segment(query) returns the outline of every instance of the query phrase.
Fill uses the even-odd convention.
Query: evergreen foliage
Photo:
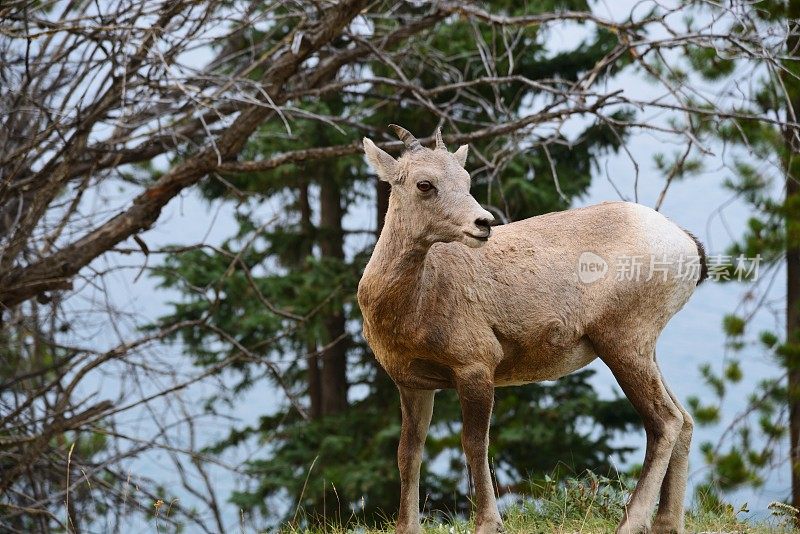
[[[700,371],[711,393],[710,400],[703,401],[697,396],[690,398],[688,403],[697,422],[702,425],[719,425],[722,433],[718,443],[706,442],[699,445],[709,468],[706,481],[697,488],[698,493],[708,496],[748,486],[761,486],[770,469],[784,465],[783,444],[792,432],[789,462],[793,473],[793,505],[800,503],[800,457],[795,445],[800,428],[800,398],[798,386],[800,354],[800,254],[800,198],[798,182],[800,163],[796,128],[758,119],[788,116],[800,101],[800,82],[797,77],[797,17],[800,13],[800,1],[763,1],[747,7],[745,20],[758,25],[789,25],[794,32],[785,43],[778,43],[784,56],[775,69],[759,67],[745,89],[745,104],[730,110],[730,117],[711,121],[698,114],[691,115],[686,127],[699,139],[725,146],[727,169],[724,186],[745,203],[751,214],[744,231],[721,257],[723,265],[711,265],[716,281],[724,283],[743,282],[751,286],[736,312],[723,316],[722,327],[726,337],[726,357],[721,367],[704,364]],[[733,84],[739,88],[741,75],[754,67],[732,50],[719,50],[686,46],[682,61],[672,63],[669,69],[710,83]],[[778,376],[759,382],[748,396],[746,410],[726,420],[722,417],[724,405],[744,377],[740,361],[756,357],[775,363]],[[786,327],[753,333],[751,323],[763,305],[771,284],[779,276],[785,276],[787,291]],[[687,31],[720,13],[718,8],[705,4],[696,8],[697,18],[687,20]],[[729,19],[723,32],[736,36],[744,30],[740,20]],[[702,166],[690,157],[691,165],[682,169],[683,176],[702,171]],[[759,266],[754,271],[745,264],[754,258]],[[666,72],[664,63],[654,66],[654,71]],[[669,176],[675,166],[663,166],[662,170]]]
[[[273,521],[290,517],[301,508],[305,519],[353,516],[371,525],[391,516],[400,496],[395,456],[400,429],[399,400],[393,384],[377,365],[362,337],[355,289],[375,236],[373,222],[361,220],[359,229],[345,227],[344,215],[379,210],[381,193],[361,156],[346,156],[319,162],[284,165],[275,171],[229,175],[203,184],[205,197],[236,202],[240,230],[216,251],[206,249],[172,254],[156,272],[163,286],[178,290],[182,296],[162,323],[206,316],[225,335],[206,329],[187,329],[177,335],[198,366],[209,366],[247,350],[247,357],[236,360],[236,384],[226,395],[207,399],[210,411],[235,403],[238,395],[254,386],[262,389],[266,408],[257,425],[236,428],[212,449],[216,454],[249,441],[264,443],[261,452],[246,464],[252,483],[230,497],[245,512],[259,512]],[[498,390],[490,453],[502,491],[525,495],[529,477],[540,477],[560,466],[567,471],[588,469],[609,475],[631,449],[616,444],[617,436],[638,427],[638,418],[625,398],[601,399],[589,384],[593,371],[585,370],[560,381]],[[570,139],[558,132],[546,149],[521,146],[501,137],[473,144],[470,164],[476,199],[512,220],[565,208],[587,190],[597,157],[618,149],[624,138],[597,121]],[[346,144],[364,136],[365,132],[342,121],[335,128],[302,116],[358,117],[378,139],[392,122],[405,125],[420,136],[430,134],[439,123],[432,110],[406,106],[401,92],[379,89],[340,93],[294,104],[303,112],[291,120],[291,136],[278,120],[267,123],[244,150],[246,159],[268,158],[290,149]],[[492,29],[453,18],[438,26],[428,39],[416,42],[401,67],[419,78],[415,82],[426,88],[486,75],[475,41],[496,42]],[[427,512],[463,513],[468,489],[459,436],[460,411],[454,392],[439,392],[422,477]],[[604,31],[589,36],[569,51],[550,53],[536,27],[531,27],[513,44],[515,63],[495,65],[496,71],[536,79],[573,79],[609,52],[617,40]],[[496,96],[512,119],[534,100],[549,98],[528,84],[511,84]],[[458,108],[464,124],[490,118],[455,91],[436,95],[431,104]],[[278,362],[285,387],[304,405],[308,419],[290,403],[277,400],[275,373],[264,362]],[[241,200],[252,196],[282,203],[281,219],[264,227],[258,200]],[[588,8],[583,1],[528,2],[525,12]],[[375,76],[397,77],[389,66],[374,61],[357,67]],[[428,68],[425,59],[431,55],[448,60],[449,72]],[[418,9],[405,3],[386,24],[402,25],[403,11]],[[344,358],[344,377],[325,373],[336,365],[336,358]],[[523,11],[515,2],[494,2],[510,13]],[[504,154],[493,168],[481,155]],[[622,59],[600,75],[612,75],[627,62]],[[621,110],[616,118],[630,117],[632,112]],[[332,400],[331,388],[341,397]]]

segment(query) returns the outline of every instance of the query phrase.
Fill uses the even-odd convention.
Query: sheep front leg
[[[475,372],[459,378],[457,386],[462,412],[462,444],[470,469],[474,486],[477,506],[475,534],[494,534],[503,531],[502,521],[497,507],[488,460],[489,429],[494,397],[494,385],[488,373]]]
[[[402,425],[400,441],[398,449],[398,464],[401,482],[401,499],[396,531],[400,534],[421,534],[421,529],[419,517],[419,488],[420,470],[425,442],[432,415],[434,396],[434,390],[416,390],[398,386],[400,393],[402,417]]]

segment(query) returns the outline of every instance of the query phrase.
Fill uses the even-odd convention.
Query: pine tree
[[[687,46],[684,51],[685,63],[670,65],[673,77],[685,79],[696,75],[711,83],[734,83],[742,98],[728,111],[729,117],[714,121],[705,120],[702,113],[695,114],[687,126],[697,138],[714,141],[730,148],[732,174],[725,179],[724,186],[746,202],[752,213],[745,232],[726,252],[733,261],[712,267],[718,274],[717,281],[743,280],[751,285],[749,304],[724,318],[722,326],[728,339],[727,347],[733,355],[720,371],[705,363],[700,372],[711,389],[713,401],[703,402],[696,396],[688,401],[699,424],[715,425],[720,423],[725,399],[744,377],[739,361],[755,349],[765,352],[781,371],[776,377],[758,384],[750,396],[747,409],[727,428],[720,443],[703,443],[700,447],[710,468],[707,482],[698,488],[703,501],[710,505],[718,504],[718,493],[763,483],[765,473],[783,460],[776,455],[788,434],[790,444],[789,463],[792,474],[791,504],[800,509],[800,185],[800,139],[797,128],[795,114],[800,107],[800,49],[800,1],[790,0],[761,2],[744,7],[736,21],[726,17],[731,42],[747,33],[749,25],[789,29],[787,41],[775,45],[781,60],[775,64],[752,65],[752,60],[740,59],[736,49]],[[758,278],[763,280],[781,267],[785,267],[786,313],[785,331],[765,331],[750,336],[749,323],[760,305]],[[719,8],[706,4],[697,8],[697,20],[687,20],[688,28],[722,12]],[[687,175],[702,168],[690,157],[680,170]],[[747,85],[739,83],[743,72],[754,72]],[[676,168],[674,164],[661,166],[669,174]],[[775,194],[775,183],[782,185],[780,196]]]
[[[260,419],[258,426],[235,429],[212,449],[218,453],[255,438],[270,443],[266,453],[247,462],[253,485],[231,497],[245,511],[260,511],[272,520],[281,519],[281,503],[290,502],[288,517],[345,522],[352,516],[379,523],[396,508],[399,489],[395,457],[400,425],[398,394],[360,336],[360,314],[353,295],[371,247],[359,230],[345,230],[344,216],[365,205],[374,206],[379,233],[389,191],[373,177],[359,155],[283,166],[277,170],[244,175],[231,174],[205,184],[203,192],[209,199],[228,198],[233,202],[245,192],[284,201],[282,221],[262,229],[255,201],[238,205],[240,231],[223,245],[223,254],[200,249],[170,256],[157,272],[164,286],[179,289],[184,296],[164,322],[210,315],[213,326],[235,337],[236,345],[215,331],[192,329],[179,336],[197,365],[211,365],[247,349],[254,360],[237,365],[238,383],[226,399],[208,399],[212,408],[223,400],[234,403],[239,393],[269,380],[278,385],[260,360],[282,361],[282,382],[302,403],[301,411],[290,402]],[[584,370],[556,383],[498,390],[491,453],[504,491],[525,493],[529,477],[540,477],[561,468],[609,473],[613,456],[623,457],[630,449],[613,445],[611,438],[638,425],[638,418],[626,399],[601,400],[588,382],[593,372]],[[620,146],[625,131],[614,135],[603,123],[591,123],[573,140],[558,134],[546,148],[519,149],[514,139],[498,138],[473,143],[474,152],[490,154],[502,149],[510,155],[502,167],[492,169],[473,158],[474,196],[510,221],[564,208],[587,190],[597,157]],[[458,402],[453,392],[439,393],[422,481],[428,511],[465,512],[465,471],[460,451]],[[452,18],[415,43],[400,68],[415,75],[421,87],[436,87],[460,79],[475,79],[485,74],[472,24]],[[304,113],[343,119],[358,115],[376,137],[392,122],[406,125],[420,135],[429,135],[441,122],[431,109],[410,105],[394,88],[378,85],[365,92],[345,92],[297,103]],[[567,85],[608,53],[617,41],[609,32],[599,31],[571,51],[551,55],[533,27],[520,32],[513,66],[507,56],[494,68],[533,79],[562,78]],[[265,125],[245,150],[247,159],[267,158],[292,148],[341,145],[364,137],[364,130],[341,119],[336,128],[300,116],[291,120],[291,136],[278,121]],[[475,106],[457,90],[438,93],[431,103],[438,109],[456,109],[461,126],[490,120],[489,111]],[[503,103],[504,119],[514,119],[533,97],[548,98],[528,85],[509,82],[499,95],[487,86],[486,96]],[[377,77],[397,77],[392,66],[374,60],[359,67]],[[445,57],[452,71],[439,72],[424,63],[427,56]],[[526,12],[553,10],[552,1],[528,4]],[[484,44],[497,38],[490,27],[476,28]],[[563,1],[557,7],[587,10],[586,1]],[[403,10],[418,9],[405,4],[386,24],[402,24]],[[513,2],[495,3],[511,13],[522,10]],[[622,59],[601,75],[611,75],[626,63]],[[265,301],[284,315],[264,307]]]

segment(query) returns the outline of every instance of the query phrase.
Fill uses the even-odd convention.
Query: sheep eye
[[[427,192],[433,189],[434,187],[430,181],[424,180],[416,183],[418,189],[422,192]]]

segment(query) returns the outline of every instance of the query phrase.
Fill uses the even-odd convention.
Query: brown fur
[[[469,194],[469,176],[463,168],[466,146],[451,154],[442,148],[413,150],[396,161],[365,138],[365,153],[378,174],[393,185],[386,222],[358,288],[358,299],[364,318],[364,334],[379,361],[399,387],[403,401],[403,436],[398,456],[403,483],[398,533],[418,533],[419,464],[424,437],[419,438],[420,425],[429,419],[426,402],[405,400],[431,394],[433,389],[453,387],[460,393],[463,415],[463,443],[475,484],[477,500],[476,532],[498,532],[502,525],[494,497],[486,454],[494,387],[556,379],[585,366],[598,356],[608,365],[645,422],[648,444],[643,472],[618,532],[645,532],[661,486],[662,501],[655,523],[659,530],[681,532],[691,418],[668,391],[654,360],[654,347],[660,331],[691,295],[697,281],[652,275],[647,265],[638,280],[618,281],[612,273],[594,283],[582,283],[576,271],[581,252],[596,252],[611,266],[625,257],[659,253],[670,259],[698,255],[698,246],[685,232],[648,208],[628,203],[611,203],[545,215],[495,228],[486,244],[479,238],[486,229],[480,220],[493,218]],[[433,193],[422,193],[416,185],[426,179],[436,187]]]

